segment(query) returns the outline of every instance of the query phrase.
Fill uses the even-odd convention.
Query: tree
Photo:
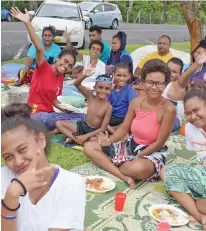
[[[167,23],[168,21],[168,16],[167,18],[168,14],[168,8],[169,2],[167,1],[163,1],[164,11],[164,23]]]
[[[204,37],[203,33],[203,29],[202,27],[200,18],[198,1],[181,1],[182,12],[184,17],[189,31],[191,43],[191,51],[193,51],[196,47],[201,39]]]

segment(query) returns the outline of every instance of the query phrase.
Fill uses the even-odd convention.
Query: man
[[[159,59],[165,62],[166,63],[173,57],[172,53],[169,50],[171,44],[171,40],[169,36],[165,35],[163,35],[159,38],[157,47],[158,51],[154,52],[153,52],[149,54],[142,60],[141,60],[136,69],[134,75],[135,77],[139,77],[141,70],[146,62],[152,59]]]
[[[109,59],[110,55],[110,48],[107,43],[103,40],[102,39],[102,31],[100,27],[96,25],[92,26],[91,26],[89,30],[89,35],[90,41],[98,40],[102,42],[104,46],[104,47],[103,51],[99,57],[100,60],[106,64],[107,64],[107,60]]]
[[[170,68],[171,72],[171,82],[176,80],[181,76],[184,64],[182,60],[180,58],[174,57],[172,58],[168,61],[168,67]]]

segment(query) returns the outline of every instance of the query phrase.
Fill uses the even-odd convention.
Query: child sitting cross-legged
[[[111,104],[106,100],[110,94],[112,87],[112,80],[109,76],[103,75],[98,76],[94,87],[95,95],[93,95],[91,91],[87,90],[84,86],[81,85],[82,82],[86,77],[91,76],[92,67],[84,70],[75,81],[74,84],[77,88],[86,98],[88,103],[87,120],[85,121],[77,121],[76,125],[67,122],[59,121],[56,122],[56,127],[59,132],[63,134],[67,137],[66,143],[74,142],[82,146],[85,142],[101,133],[106,131],[108,125],[111,117],[112,112],[112,108]]]
[[[126,116],[130,102],[136,97],[136,93],[134,89],[127,83],[130,77],[129,68],[130,67],[126,64],[120,63],[115,66],[113,76],[115,83],[115,85],[108,99],[112,106],[112,116],[109,125],[113,127],[113,128],[120,125],[122,123],[123,123],[124,119]],[[108,129],[109,132],[113,134],[112,130]]]

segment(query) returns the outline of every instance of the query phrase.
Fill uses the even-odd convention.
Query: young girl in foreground
[[[65,170],[56,165],[50,165],[46,157],[46,129],[36,121],[30,118],[31,108],[26,104],[13,104],[5,107],[2,111],[1,142],[2,156],[5,161],[6,166],[1,168],[1,192],[2,204],[1,209],[2,213],[1,226],[1,230],[6,231],[80,231],[84,230],[85,202],[86,204],[85,184],[82,178],[78,175]]]
[[[87,155],[97,164],[104,169],[129,184],[133,189],[135,186],[134,180],[141,179],[148,179],[153,181],[159,178],[160,171],[166,160],[166,150],[165,143],[172,130],[176,112],[172,103],[162,97],[162,94],[166,86],[170,81],[170,71],[167,65],[160,60],[155,59],[147,62],[142,70],[141,76],[145,92],[145,97],[139,96],[132,101],[129,107],[125,120],[112,136],[100,139],[100,144],[91,142],[85,143],[84,150]],[[118,142],[129,132],[132,131],[126,143]]]
[[[198,159],[203,165],[203,168],[195,168],[188,165],[182,164],[172,164],[163,168],[161,174],[161,178],[164,182],[166,189],[169,191],[170,195],[174,197],[180,205],[186,209],[198,222],[203,224],[205,231],[206,229],[206,164],[206,108],[206,89],[194,89],[187,92],[184,98],[185,112],[188,122],[189,122],[186,126],[186,134],[187,148],[196,151]],[[205,146],[201,148],[197,144]],[[199,140],[201,142],[196,142],[195,140]]]

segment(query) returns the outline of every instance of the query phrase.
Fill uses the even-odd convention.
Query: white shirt
[[[20,197],[20,202],[21,206],[17,213],[17,231],[46,231],[50,228],[68,229],[72,231],[82,231],[84,228],[84,222],[85,210],[86,198],[85,183],[83,179],[78,175],[65,170],[59,167],[59,173],[56,179],[50,189],[40,200],[35,206],[30,201],[28,193],[25,197]],[[16,177],[14,173],[9,170],[7,166],[1,167],[1,197],[4,198],[7,189],[12,179]]]
[[[95,81],[98,76],[106,73],[106,65],[107,64],[103,63],[99,58],[95,68],[94,69],[94,74],[91,76],[85,79],[83,82],[95,82]],[[84,68],[88,68],[90,65],[90,56],[88,55],[83,55],[83,64]]]
[[[182,124],[184,117],[184,106],[183,101],[176,101],[172,100],[172,101],[177,102],[176,111],[177,118],[179,119],[180,125]],[[166,87],[164,90],[164,91],[162,95],[163,97],[170,100],[167,95],[170,88],[172,84],[172,82],[170,82]]]
[[[194,144],[190,142],[192,141],[206,141],[205,137],[204,136],[201,132],[201,129],[196,127],[190,123],[187,123],[185,129],[185,137],[186,141],[187,149],[190,150],[194,148],[200,148],[200,145]],[[197,152],[197,160],[202,163],[206,160],[206,151],[202,151],[204,152]]]

